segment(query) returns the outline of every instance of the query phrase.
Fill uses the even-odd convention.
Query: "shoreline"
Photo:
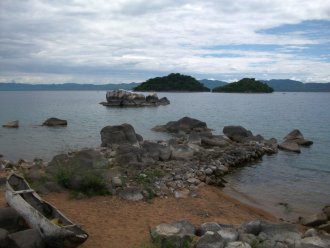
[[[137,202],[131,202],[120,199],[118,196],[97,196],[78,200],[71,198],[69,192],[57,193],[52,193],[41,196],[47,201],[53,204],[68,217],[74,221],[82,225],[85,230],[89,233],[90,237],[81,247],[86,248],[100,247],[101,248],[143,247],[150,243],[149,228],[162,223],[168,223],[185,218],[195,225],[199,225],[206,222],[214,222],[237,225],[243,222],[258,219],[274,222],[278,222],[278,219],[271,213],[263,209],[257,208],[242,202],[225,193],[221,188],[206,185],[198,190],[196,197],[190,197],[183,199],[177,199],[173,197],[163,198],[155,198],[151,204],[143,201]],[[5,208],[6,204],[3,190],[0,191],[0,206]]]

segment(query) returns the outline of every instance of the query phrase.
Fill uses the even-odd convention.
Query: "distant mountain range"
[[[130,90],[135,87],[139,85],[141,83],[131,83],[109,84],[102,85],[90,84],[78,84],[74,83],[56,84],[32,84],[12,83],[0,83],[0,91],[51,91],[62,90],[67,91],[71,90],[75,91],[84,90],[104,90],[104,91],[108,90],[121,89]]]
[[[34,84],[12,83],[0,83],[0,91],[43,91],[66,90],[100,90],[104,91],[118,89],[132,90],[132,89],[137,86],[141,83],[133,83],[107,84],[103,85],[89,84],[78,84],[74,83],[56,84]],[[276,91],[279,92],[330,92],[330,83],[301,83],[303,82],[287,79],[274,79],[270,80],[259,80],[266,83]],[[217,80],[201,79],[200,82],[204,84],[207,88],[212,89],[219,86],[223,86],[227,84],[226,82]]]

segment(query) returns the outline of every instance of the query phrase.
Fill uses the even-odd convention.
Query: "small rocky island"
[[[264,83],[260,81],[254,79],[256,78],[244,78],[236,82],[230,83],[226,85],[219,87],[214,88],[213,91],[214,92],[235,93],[272,93],[274,90],[265,83]]]
[[[192,77],[187,75],[183,75],[179,73],[172,73],[167,76],[152,78],[134,88],[134,91],[146,91],[169,92],[208,92],[211,90],[210,89],[206,87],[201,83],[199,81]]]
[[[123,90],[113,90],[108,92],[107,92],[106,96],[107,102],[103,102],[99,103],[104,106],[113,107],[136,107],[153,106],[166,105],[170,104],[170,101],[165,97],[159,99],[156,93],[150,94],[152,95],[144,96],[143,94],[135,93],[129,91]]]

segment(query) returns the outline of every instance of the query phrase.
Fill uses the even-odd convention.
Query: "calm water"
[[[313,140],[314,144],[311,148],[303,149],[301,154],[295,154],[280,152],[274,156],[266,157],[260,162],[249,167],[244,168],[228,176],[229,184],[226,190],[245,200],[258,204],[262,201],[263,206],[277,212],[282,216],[286,217],[315,211],[330,202],[330,93],[284,93],[262,94],[228,94],[196,93],[164,93],[158,95],[169,97],[171,105],[154,108],[107,108],[97,103],[105,100],[105,92],[86,91],[80,92],[52,92],[0,92],[0,124],[14,120],[20,120],[20,129],[10,129],[0,128],[0,152],[7,158],[15,160],[20,158],[31,159],[35,157],[49,159],[58,152],[85,147],[95,147],[100,145],[100,131],[104,126],[125,123],[129,123],[133,125],[137,133],[141,134],[145,139],[167,139],[167,134],[156,133],[149,130],[155,125],[178,119],[184,116],[190,116],[204,121],[218,134],[222,133],[223,125],[241,125],[249,129],[255,134],[259,133],[268,138],[275,137],[279,140],[294,128],[300,129],[306,138]],[[38,126],[49,117],[56,117],[68,120],[68,127],[62,128],[50,128]],[[289,209],[277,205],[278,201],[289,203]]]

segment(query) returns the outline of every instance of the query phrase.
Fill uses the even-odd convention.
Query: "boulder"
[[[290,140],[286,140],[288,141],[285,141],[278,145],[278,148],[283,150],[297,153],[300,153],[301,151],[298,144],[295,142]]]
[[[0,208],[0,228],[4,228],[5,229],[9,232],[15,232],[20,231],[27,228],[27,227],[23,218],[12,208],[8,207],[9,208]]]
[[[219,233],[216,232],[208,231],[197,241],[195,248],[224,248],[225,246],[225,242],[224,240]]]
[[[221,228],[221,227],[218,223],[214,222],[206,222],[208,223],[203,223],[200,227],[197,232],[198,232],[198,236],[203,236],[205,233],[209,231],[214,232],[218,232]]]
[[[99,194],[107,194],[107,184],[111,184],[106,179],[105,175],[108,170],[109,164],[108,160],[99,152],[92,149],[86,149],[70,154],[62,154],[54,156],[46,168],[46,176],[50,179],[55,178],[56,182],[62,186],[66,188],[75,190],[80,191],[88,195]]]
[[[311,237],[307,237],[302,239],[301,242],[301,247],[304,248],[329,248],[330,246],[330,240],[329,236],[325,237],[318,236],[315,236]]]
[[[2,127],[9,128],[18,128],[19,126],[19,121],[17,120],[15,121],[13,121],[3,124]]]
[[[195,229],[192,224],[185,220],[181,220],[183,221],[178,221],[171,224],[161,224],[151,229],[150,234],[152,239],[154,243],[158,244],[161,247],[176,247],[181,248],[188,247],[187,245],[192,241],[192,237],[194,236]]]
[[[129,144],[124,144],[117,147],[116,154],[114,158],[115,163],[121,166],[125,167],[131,164],[137,163],[142,161],[142,151],[140,148],[133,146]]]
[[[45,121],[44,122],[42,125],[45,126],[67,126],[67,121],[65,120],[60,119],[56,118],[50,118]]]
[[[306,140],[303,135],[298,129],[294,129],[288,134],[284,137],[284,140],[287,141],[291,141],[297,143],[299,145],[305,146],[309,146],[313,144],[313,142],[309,140]]]
[[[301,217],[300,220],[301,224],[312,227],[318,226],[326,223],[327,221],[327,217],[325,213],[324,212],[320,212],[320,213],[310,215],[310,216]]]
[[[141,190],[139,188],[133,187],[128,187],[130,188],[126,188],[121,191],[120,191],[119,195],[122,199],[130,201],[138,201],[143,200],[143,196]]]
[[[229,242],[237,241],[238,239],[238,233],[236,229],[231,227],[221,227],[221,228],[218,232],[225,241],[226,242],[228,243]]]
[[[245,233],[252,234],[256,236],[261,232],[262,228],[262,223],[264,223],[263,221],[259,220],[252,220],[254,221],[249,221],[242,224],[240,228],[243,233]]]
[[[223,133],[230,139],[237,142],[243,142],[248,138],[254,137],[253,136],[252,132],[248,130],[241,126],[225,126],[223,129]]]
[[[326,232],[330,234],[330,221],[328,221],[328,222],[317,227],[318,230],[321,230]]]
[[[0,248],[16,248],[16,247],[13,243],[9,238],[9,232],[7,230],[0,228]]]
[[[209,130],[207,127],[206,123],[196,119],[188,117],[184,117],[176,121],[171,121],[164,125],[160,125],[153,128],[152,130],[156,131],[173,133],[177,133],[181,132],[185,133],[198,132],[208,132]]]
[[[102,140],[101,146],[103,147],[116,148],[120,145],[125,144],[129,144],[138,147],[140,146],[134,128],[129,124],[124,123],[124,124],[112,126],[107,126],[102,129],[100,133],[101,133],[101,142]]]
[[[15,244],[17,248],[46,248],[46,245],[40,235],[38,231],[34,229],[30,229],[26,230],[10,234],[9,237],[14,243]]]

